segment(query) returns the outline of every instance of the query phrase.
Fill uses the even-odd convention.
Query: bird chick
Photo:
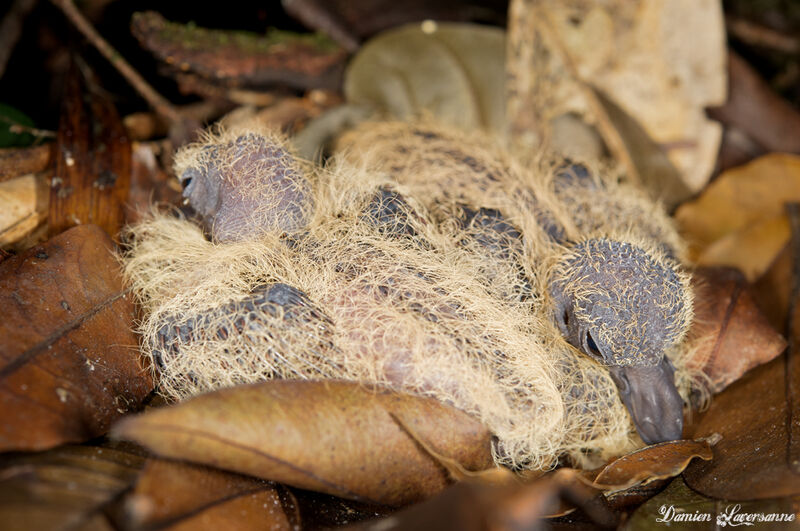
[[[683,402],[674,384],[674,367],[664,354],[686,333],[687,297],[681,277],[672,264],[638,246],[614,239],[593,238],[576,243],[560,260],[549,282],[554,316],[560,331],[570,344],[608,367],[642,439],[649,444],[681,438],[683,422]]]
[[[672,362],[665,354],[679,345],[689,328],[692,315],[692,298],[687,277],[675,257],[681,255],[681,243],[663,212],[639,192],[595,177],[579,165],[568,165],[536,175],[520,167],[484,138],[459,134],[435,126],[401,123],[376,123],[363,126],[344,137],[339,147],[360,163],[384,171],[435,210],[452,211],[447,205],[463,202],[473,208],[493,208],[495,223],[483,223],[483,234],[474,239],[483,250],[482,259],[507,264],[511,255],[529,263],[535,289],[544,299],[533,312],[546,312],[567,342],[608,369],[642,439],[649,444],[682,437],[683,401],[676,387]],[[498,293],[504,297],[516,290],[498,286]],[[493,252],[501,236],[505,253]]]
[[[305,226],[312,206],[310,198],[310,185],[300,164],[285,148],[280,138],[268,131],[254,130],[246,134],[223,137],[221,141],[207,142],[200,152],[182,150],[176,155],[175,168],[184,189],[183,196],[201,217],[206,228],[216,242],[227,242],[251,238],[265,232],[277,232],[291,235]]]

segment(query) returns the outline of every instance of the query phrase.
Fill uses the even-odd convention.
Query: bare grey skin
[[[656,262],[643,250],[626,243],[604,239],[591,239],[575,244],[563,243],[581,252],[569,256],[549,283],[550,297],[554,302],[553,317],[564,338],[576,348],[607,367],[643,441],[649,444],[681,438],[683,424],[683,404],[674,384],[674,369],[665,354],[685,324],[678,321],[682,310],[676,307],[676,292],[683,289],[673,266]],[[208,152],[203,168],[188,168],[180,178],[188,185],[184,194],[202,218],[215,241],[229,241],[243,238],[258,230],[252,226],[252,199],[237,196],[234,179],[226,179],[220,186],[220,175],[213,162],[214,153]],[[286,205],[288,211],[273,210],[262,220],[265,230],[296,230],[302,219],[298,206],[306,199],[297,187],[285,186],[282,171],[274,175],[246,176],[270,180],[270,193],[288,196],[275,198],[274,205]],[[406,214],[402,197],[388,190],[381,190],[365,214],[383,230],[396,236],[415,237],[414,231],[406,219],[394,219]],[[482,209],[467,216],[465,222],[490,233],[476,236],[478,243],[484,242],[493,255],[504,256],[497,246],[523,237],[519,231],[504,220],[499,212]],[[253,138],[249,135],[238,138],[232,147],[240,149],[242,143],[255,142],[256,149],[250,152],[251,157],[285,155],[281,147],[263,146],[263,137]],[[526,280],[520,286],[529,286]]]
[[[307,182],[298,166],[285,163],[291,160],[291,155],[281,146],[258,134],[246,134],[227,144],[208,146],[201,155],[196,167],[187,168],[179,177],[184,188],[183,196],[201,217],[206,228],[216,242],[236,241],[254,236],[263,231],[269,231],[290,234],[300,229],[305,222],[304,211],[310,201]],[[263,209],[263,198],[242,192],[244,187],[255,179],[262,179],[262,189],[269,193],[275,201]],[[217,162],[221,157],[227,161],[226,170],[236,175],[224,175]],[[269,165],[270,172],[266,176],[261,170],[262,161],[275,162]]]

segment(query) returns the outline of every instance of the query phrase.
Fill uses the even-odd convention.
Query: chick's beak
[[[610,373],[618,388],[623,402],[629,411],[638,432],[644,442],[650,444],[680,439],[682,435],[683,423],[683,402],[674,384],[674,369],[666,357],[656,366],[610,366]]]

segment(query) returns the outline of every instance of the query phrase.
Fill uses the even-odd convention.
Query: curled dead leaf
[[[696,263],[701,266],[726,266],[735,267],[741,271],[749,281],[753,281],[766,271],[789,239],[790,232],[788,220],[785,215],[779,215],[759,220],[748,226],[720,238],[705,248],[697,258]]]
[[[789,304],[791,294],[788,288],[791,284],[793,263],[791,253],[791,248],[787,245],[775,259],[764,274],[753,284],[754,296],[761,310],[775,329],[779,330],[784,328],[788,318]]]
[[[426,453],[432,457],[448,471],[450,478],[456,481],[463,481],[468,480],[480,483],[502,485],[512,484],[518,481],[518,477],[509,469],[498,466],[494,466],[483,470],[471,471],[464,468],[457,460],[441,454],[432,448],[423,438],[416,434],[412,428],[408,426],[396,415],[392,414],[392,417],[398,424]],[[528,470],[528,475],[535,477],[534,474],[543,474],[543,472],[536,470]]]
[[[634,486],[676,476],[682,472],[693,458],[698,457],[704,460],[710,460],[714,457],[709,442],[705,440],[680,440],[656,444],[638,450],[614,460],[601,470],[593,482],[594,487],[612,493],[624,490]]]
[[[639,181],[643,188],[655,199],[662,202],[667,210],[671,210],[692,195],[692,191],[684,181],[683,176],[668,157],[666,151],[654,141],[645,129],[619,105],[600,90],[592,89],[591,92],[611,124],[619,134],[621,145],[634,168]]]
[[[469,470],[487,469],[492,463],[489,432],[477,421],[459,411],[431,399],[367,388],[351,382],[329,381],[276,381],[227,389],[197,397],[181,404],[123,420],[114,429],[115,436],[136,441],[162,456],[192,461],[308,489],[377,504],[402,505],[423,499],[443,489],[449,482],[447,472],[401,428],[391,415],[396,416],[437,452],[454,459]]]
[[[751,66],[739,55],[729,48],[728,55],[729,96],[723,106],[709,109],[709,117],[742,131],[768,151],[794,153],[800,152],[800,139],[796,133],[800,125],[800,113],[788,102],[777,94],[759,74],[757,70]]]
[[[800,312],[800,226],[800,205],[792,204],[787,209],[792,229],[791,244],[788,251],[791,281],[788,318],[789,347],[784,355],[752,371],[717,396],[708,410],[700,419],[695,430],[695,437],[719,432],[724,437],[715,449],[716,459],[710,463],[692,464],[684,474],[688,485],[707,496],[736,500],[762,499],[800,494],[800,401]]]

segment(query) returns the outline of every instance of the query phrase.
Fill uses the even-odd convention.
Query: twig
[[[21,124],[6,116],[0,116],[0,121],[9,124],[9,131],[16,134],[28,134],[42,138],[55,138],[57,134],[53,131],[35,128]]]
[[[726,27],[729,33],[739,40],[747,44],[771,49],[786,53],[792,54],[800,52],[800,40],[794,37],[764,26],[753,23],[745,19],[737,18],[728,16],[726,19]]]
[[[100,52],[140,94],[153,108],[156,112],[172,123],[181,123],[182,117],[173,105],[156,91],[95,29],[91,24],[76,7],[72,0],[51,0],[60,9],[70,21]]]
[[[9,131],[16,134],[29,134],[37,137],[44,138],[56,138],[56,133],[52,131],[35,128],[22,125],[18,124],[14,124],[9,127]]]
[[[36,4],[36,0],[15,0],[8,11],[0,24],[0,77],[2,77],[11,54],[22,33],[22,28],[25,20]]]

